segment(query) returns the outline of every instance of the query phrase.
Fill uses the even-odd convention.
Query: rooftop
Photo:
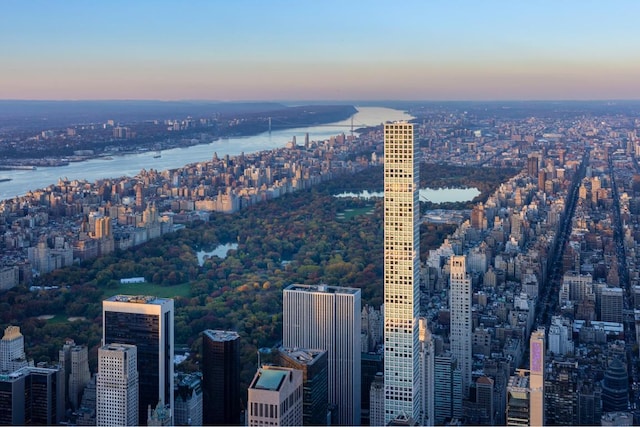
[[[211,340],[219,342],[231,341],[235,340],[239,338],[239,334],[235,331],[215,330],[207,329],[202,333],[208,336]]]
[[[118,302],[130,303],[143,304],[161,304],[168,299],[163,298],[159,298],[154,296],[136,295],[116,295],[106,299],[105,301]]]
[[[258,371],[257,378],[252,386],[255,389],[259,389],[277,391],[281,388],[282,384],[286,378],[290,374],[290,370],[271,369],[267,369],[263,368]]]
[[[347,294],[357,294],[361,289],[345,287],[333,286],[324,284],[318,285],[314,285],[292,284],[287,287],[284,291],[291,291],[313,293],[324,293]]]

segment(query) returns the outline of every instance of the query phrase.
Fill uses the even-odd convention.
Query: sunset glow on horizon
[[[640,58],[637,52],[640,28],[635,22],[640,10],[639,2],[543,1],[525,3],[504,1],[467,2],[379,1],[208,1],[183,3],[170,1],[56,2],[7,0],[0,18],[0,99],[55,99],[259,100],[467,100],[640,99]]]

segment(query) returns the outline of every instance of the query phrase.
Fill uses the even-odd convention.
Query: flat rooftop
[[[345,294],[356,294],[360,292],[360,289],[356,288],[343,287],[326,285],[327,284],[318,285],[314,285],[292,284],[287,287],[284,291],[291,291],[311,293],[322,293]]]
[[[231,341],[235,340],[239,338],[239,334],[235,331],[215,330],[208,329],[202,333],[208,336],[211,340],[219,342]]]
[[[169,299],[163,298],[159,298],[154,296],[140,295],[115,295],[108,298],[104,301],[117,302],[131,303],[142,304],[161,304]]]
[[[266,390],[277,391],[281,388],[282,384],[290,372],[286,370],[268,369],[260,369],[257,378],[252,387],[252,388]]]

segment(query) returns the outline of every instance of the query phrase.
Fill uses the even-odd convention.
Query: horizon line
[[[437,102],[466,102],[470,103],[479,102],[640,102],[640,98],[600,98],[578,99],[567,98],[557,99],[535,99],[531,98],[513,99],[430,99],[354,99],[350,100],[336,99],[285,99],[263,100],[258,99],[234,100],[204,99],[166,99],[140,98],[102,98],[80,99],[31,99],[9,98],[0,98],[0,102],[147,102],[170,103],[174,102],[227,103],[290,103],[294,102],[298,103],[302,102],[345,103],[399,102],[413,103],[426,102],[432,103]]]

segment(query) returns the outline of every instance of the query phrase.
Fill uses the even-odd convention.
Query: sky
[[[536,0],[205,0],[201,1],[127,0],[91,1],[81,0],[3,0],[0,15],[0,99],[86,100],[93,99],[200,100],[237,101],[334,100],[565,100],[640,99],[640,0]]]

